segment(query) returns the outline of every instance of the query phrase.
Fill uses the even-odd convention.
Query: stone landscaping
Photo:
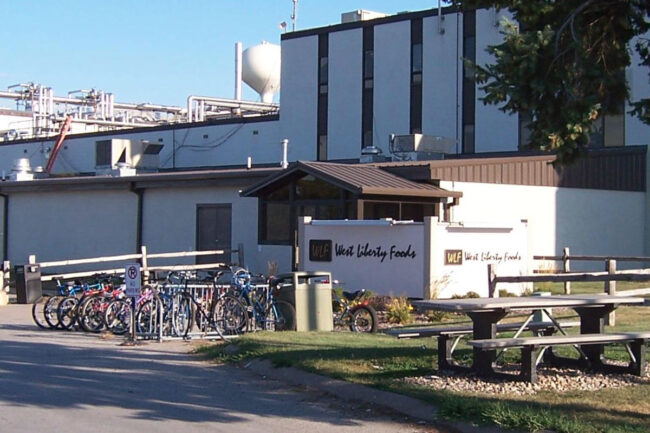
[[[401,379],[405,382],[433,388],[437,390],[443,390],[498,395],[530,395],[546,391],[561,393],[573,391],[595,391],[606,388],[618,388],[641,384],[650,384],[650,365],[648,365],[644,376],[640,377],[627,374],[614,374],[586,373],[580,370],[549,367],[538,367],[538,383],[532,384],[527,382],[499,379],[485,380],[477,377],[471,373],[462,373],[446,371],[437,371],[433,374],[419,377],[412,377]]]

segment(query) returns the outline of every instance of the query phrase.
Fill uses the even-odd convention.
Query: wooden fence
[[[493,265],[488,265],[488,274],[489,296],[494,297],[498,295],[497,283],[524,283],[547,282],[559,282],[564,283],[564,294],[571,294],[571,282],[604,282],[603,292],[612,295],[637,296],[650,294],[650,288],[633,289],[617,292],[616,281],[636,281],[641,282],[650,281],[650,270],[645,269],[623,270],[617,270],[617,261],[646,263],[650,263],[650,257],[614,256],[570,256],[568,248],[564,248],[563,256],[533,256],[534,260],[557,261],[562,263],[562,269],[556,273],[551,273],[544,271],[538,271],[534,275],[514,276],[497,276]],[[571,273],[571,261],[599,261],[604,262],[606,271],[601,272]],[[609,320],[610,325],[615,325],[615,315],[611,312]]]
[[[29,256],[29,264],[38,264],[41,269],[79,265],[118,262],[125,264],[129,262],[140,262],[142,275],[145,281],[149,280],[151,272],[162,270],[189,270],[212,269],[224,267],[226,263],[220,262],[201,264],[175,265],[165,265],[153,266],[149,263],[154,259],[193,257],[199,256],[220,255],[225,253],[238,254],[236,263],[240,266],[244,267],[243,245],[240,244],[236,250],[184,251],[186,252],[148,253],[146,246],[141,246],[141,252],[137,254],[129,254],[91,258],[75,259],[45,262],[38,263],[35,255]],[[41,277],[41,281],[50,281],[58,279],[68,279],[85,277],[100,274],[116,274],[123,273],[125,268],[122,266],[117,268],[99,269],[81,272],[51,273]]]

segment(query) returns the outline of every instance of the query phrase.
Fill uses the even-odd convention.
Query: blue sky
[[[52,87],[56,96],[66,96],[68,91],[93,88],[114,93],[116,101],[127,102],[185,105],[187,96],[194,95],[232,98],[234,94],[234,43],[241,40],[244,49],[264,41],[280,44],[279,22],[287,22],[290,30],[292,0],[13,0],[4,0],[2,4],[2,24],[0,28],[0,91],[14,84],[32,82]],[[437,1],[408,0],[298,0],[297,30],[340,23],[340,13],[360,9],[365,9],[387,13],[421,10],[437,7]],[[259,100],[257,94],[244,85],[244,99]]]

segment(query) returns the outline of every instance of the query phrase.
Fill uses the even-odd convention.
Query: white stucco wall
[[[126,190],[106,190],[99,193],[95,191],[66,191],[34,193],[14,193],[10,195],[9,215],[8,258],[14,264],[27,263],[28,255],[36,255],[38,262],[136,253],[136,210],[137,198],[135,194]]]
[[[362,77],[362,28],[331,33],[329,37],[328,115],[328,160],[336,159],[355,158],[359,157],[361,147]]]
[[[410,58],[411,54],[410,31],[410,21],[403,21],[374,26],[374,94],[373,106],[374,114],[373,137],[373,144],[383,150],[384,154],[389,155],[389,134],[401,135],[409,133],[410,97]]]
[[[528,220],[529,232],[529,248],[532,255],[561,255],[563,248],[568,246],[572,254],[585,255],[623,255],[628,256],[643,255],[645,251],[645,228],[646,194],[638,192],[609,191],[565,188],[522,186],[453,182],[440,182],[443,188],[464,192],[459,205],[452,209],[453,221],[498,221],[505,217],[513,219]],[[576,263],[572,268],[583,266],[587,269],[589,264]]]

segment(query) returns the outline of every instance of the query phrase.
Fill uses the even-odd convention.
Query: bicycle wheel
[[[267,317],[265,329],[276,331],[296,331],[296,315],[295,308],[288,302],[281,300],[273,300],[272,304],[267,313]]]
[[[106,305],[106,298],[101,295],[96,295],[87,298],[80,304],[78,310],[79,322],[82,328],[83,329],[88,332],[92,332],[96,333],[101,331],[104,327],[104,312]]]
[[[63,299],[59,304],[57,308],[57,315],[60,325],[63,329],[70,330],[76,321],[77,319],[77,308],[79,304],[79,299],[73,296],[68,296]]]
[[[66,296],[61,295],[57,295],[50,298],[45,304],[43,313],[46,321],[50,328],[54,329],[60,327],[60,323],[57,312],[59,304]]]
[[[372,307],[368,306],[362,306],[357,309],[351,313],[350,330],[354,332],[358,332],[373,333],[377,331],[377,316],[375,311]]]
[[[177,295],[173,297],[172,313],[172,327],[175,336],[186,336],[186,335],[192,327],[193,323],[192,318],[192,303],[190,299],[182,295]]]
[[[248,316],[246,306],[237,298],[229,295],[225,295],[217,300],[213,308],[211,324],[215,327],[218,332],[228,335],[238,334],[246,331],[248,322]]]
[[[154,296],[152,299],[147,301],[139,306],[136,316],[136,329],[138,333],[147,334],[151,336],[159,335],[161,323],[160,311],[162,310],[162,302],[158,296]]]
[[[107,328],[109,330],[114,334],[121,335],[129,331],[131,322],[131,303],[129,300],[119,299],[109,303],[104,314],[104,321]]]
[[[46,329],[50,328],[49,324],[46,320],[44,312],[45,312],[45,306],[50,298],[49,294],[41,297],[38,301],[33,304],[32,311],[32,317],[34,322],[39,328]]]

